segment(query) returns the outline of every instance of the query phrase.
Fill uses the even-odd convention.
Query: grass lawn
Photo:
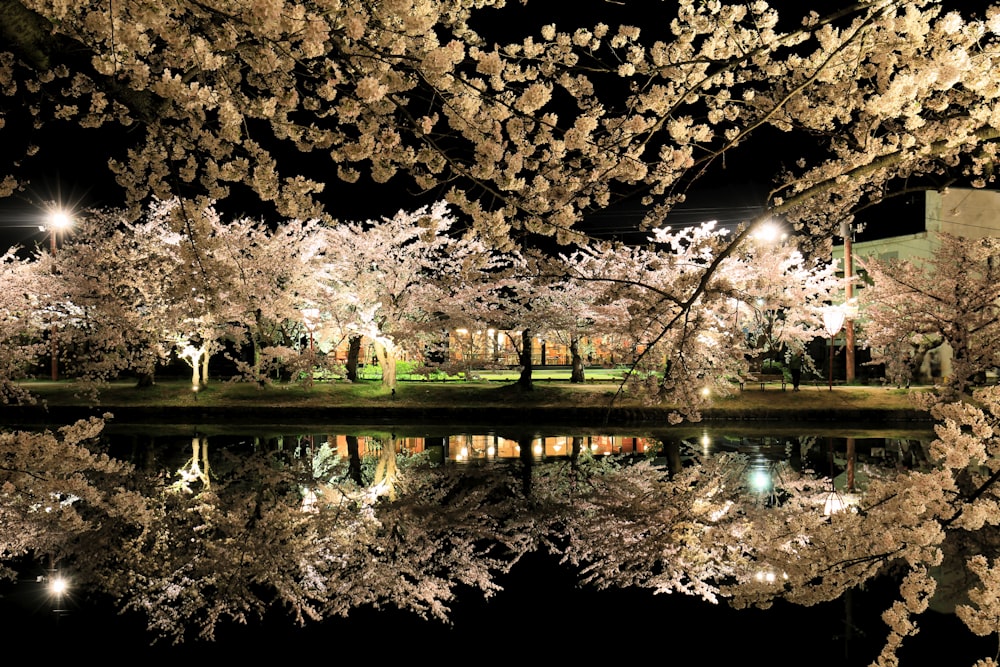
[[[509,378],[495,377],[471,381],[400,381],[394,396],[377,381],[345,382],[317,382],[311,388],[298,384],[270,385],[262,388],[246,383],[215,382],[195,393],[188,382],[177,380],[161,381],[151,388],[137,389],[132,382],[115,382],[101,390],[100,406],[173,407],[209,407],[272,408],[290,406],[306,408],[352,407],[437,408],[476,408],[517,405],[540,407],[607,407],[613,398],[616,408],[646,407],[641,402],[618,391],[620,385],[609,375],[595,379],[591,373],[586,384],[571,384],[566,380],[567,372],[563,370],[560,380],[537,374],[534,391],[522,392],[513,385],[516,374]],[[800,392],[782,391],[779,385],[771,384],[762,392],[756,384],[714,401],[713,408],[742,412],[764,411],[768,413],[803,410],[911,410],[910,391],[864,386],[837,386],[831,391],[824,385],[804,385]],[[29,381],[21,385],[51,406],[92,404],[73,382]]]

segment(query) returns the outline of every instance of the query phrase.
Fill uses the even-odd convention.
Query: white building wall
[[[882,259],[896,258],[913,261],[931,258],[937,245],[937,234],[942,233],[971,238],[981,238],[989,236],[1000,236],[1000,192],[987,190],[950,188],[940,192],[931,191],[925,192],[925,232],[851,244],[855,259],[872,256]],[[920,372],[923,377],[937,379],[948,376],[951,371],[951,347],[946,344],[926,358]],[[842,267],[844,259],[844,246],[840,244],[833,247],[833,257]]]
[[[982,238],[990,236],[1000,236],[1000,192],[987,190],[969,189],[947,189],[942,192],[927,192],[925,202],[925,227],[928,232],[942,232],[957,236],[972,238]]]

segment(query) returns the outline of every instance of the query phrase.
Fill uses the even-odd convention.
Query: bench
[[[754,382],[759,382],[760,384],[761,391],[765,391],[765,384],[771,382],[780,383],[782,392],[786,390],[786,382],[784,374],[778,373],[760,373],[755,376]]]

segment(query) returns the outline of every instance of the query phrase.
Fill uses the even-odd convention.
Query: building
[[[981,238],[1000,235],[1000,192],[991,190],[958,188],[949,188],[941,191],[929,191],[924,194],[923,221],[922,230],[911,233],[870,240],[856,241],[851,244],[853,258],[874,257],[881,259],[897,259],[918,261],[931,258],[938,246],[941,233],[968,238]],[[923,361],[919,372],[921,381],[932,382],[947,377],[951,371],[951,349],[946,343],[941,347],[932,351]],[[833,247],[833,259],[844,266],[845,246],[841,244]],[[857,273],[857,268],[852,268],[851,275]],[[905,220],[891,222],[905,224]]]

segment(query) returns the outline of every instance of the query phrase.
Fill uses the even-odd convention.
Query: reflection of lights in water
[[[317,504],[318,500],[317,495],[310,489],[306,489],[302,495],[301,511],[312,513],[318,512]]]
[[[859,495],[851,493],[846,493],[842,494],[834,491],[828,495],[824,504],[823,514],[827,516],[849,509],[856,512],[859,501]]]
[[[776,583],[779,577],[776,572],[770,569],[758,570],[755,574],[755,578],[757,582],[762,583],[772,584]],[[783,581],[789,579],[787,573],[782,572],[781,577]]]
[[[769,490],[771,486],[771,478],[768,472],[762,469],[753,469],[750,473],[750,487],[756,492],[765,492]]]

